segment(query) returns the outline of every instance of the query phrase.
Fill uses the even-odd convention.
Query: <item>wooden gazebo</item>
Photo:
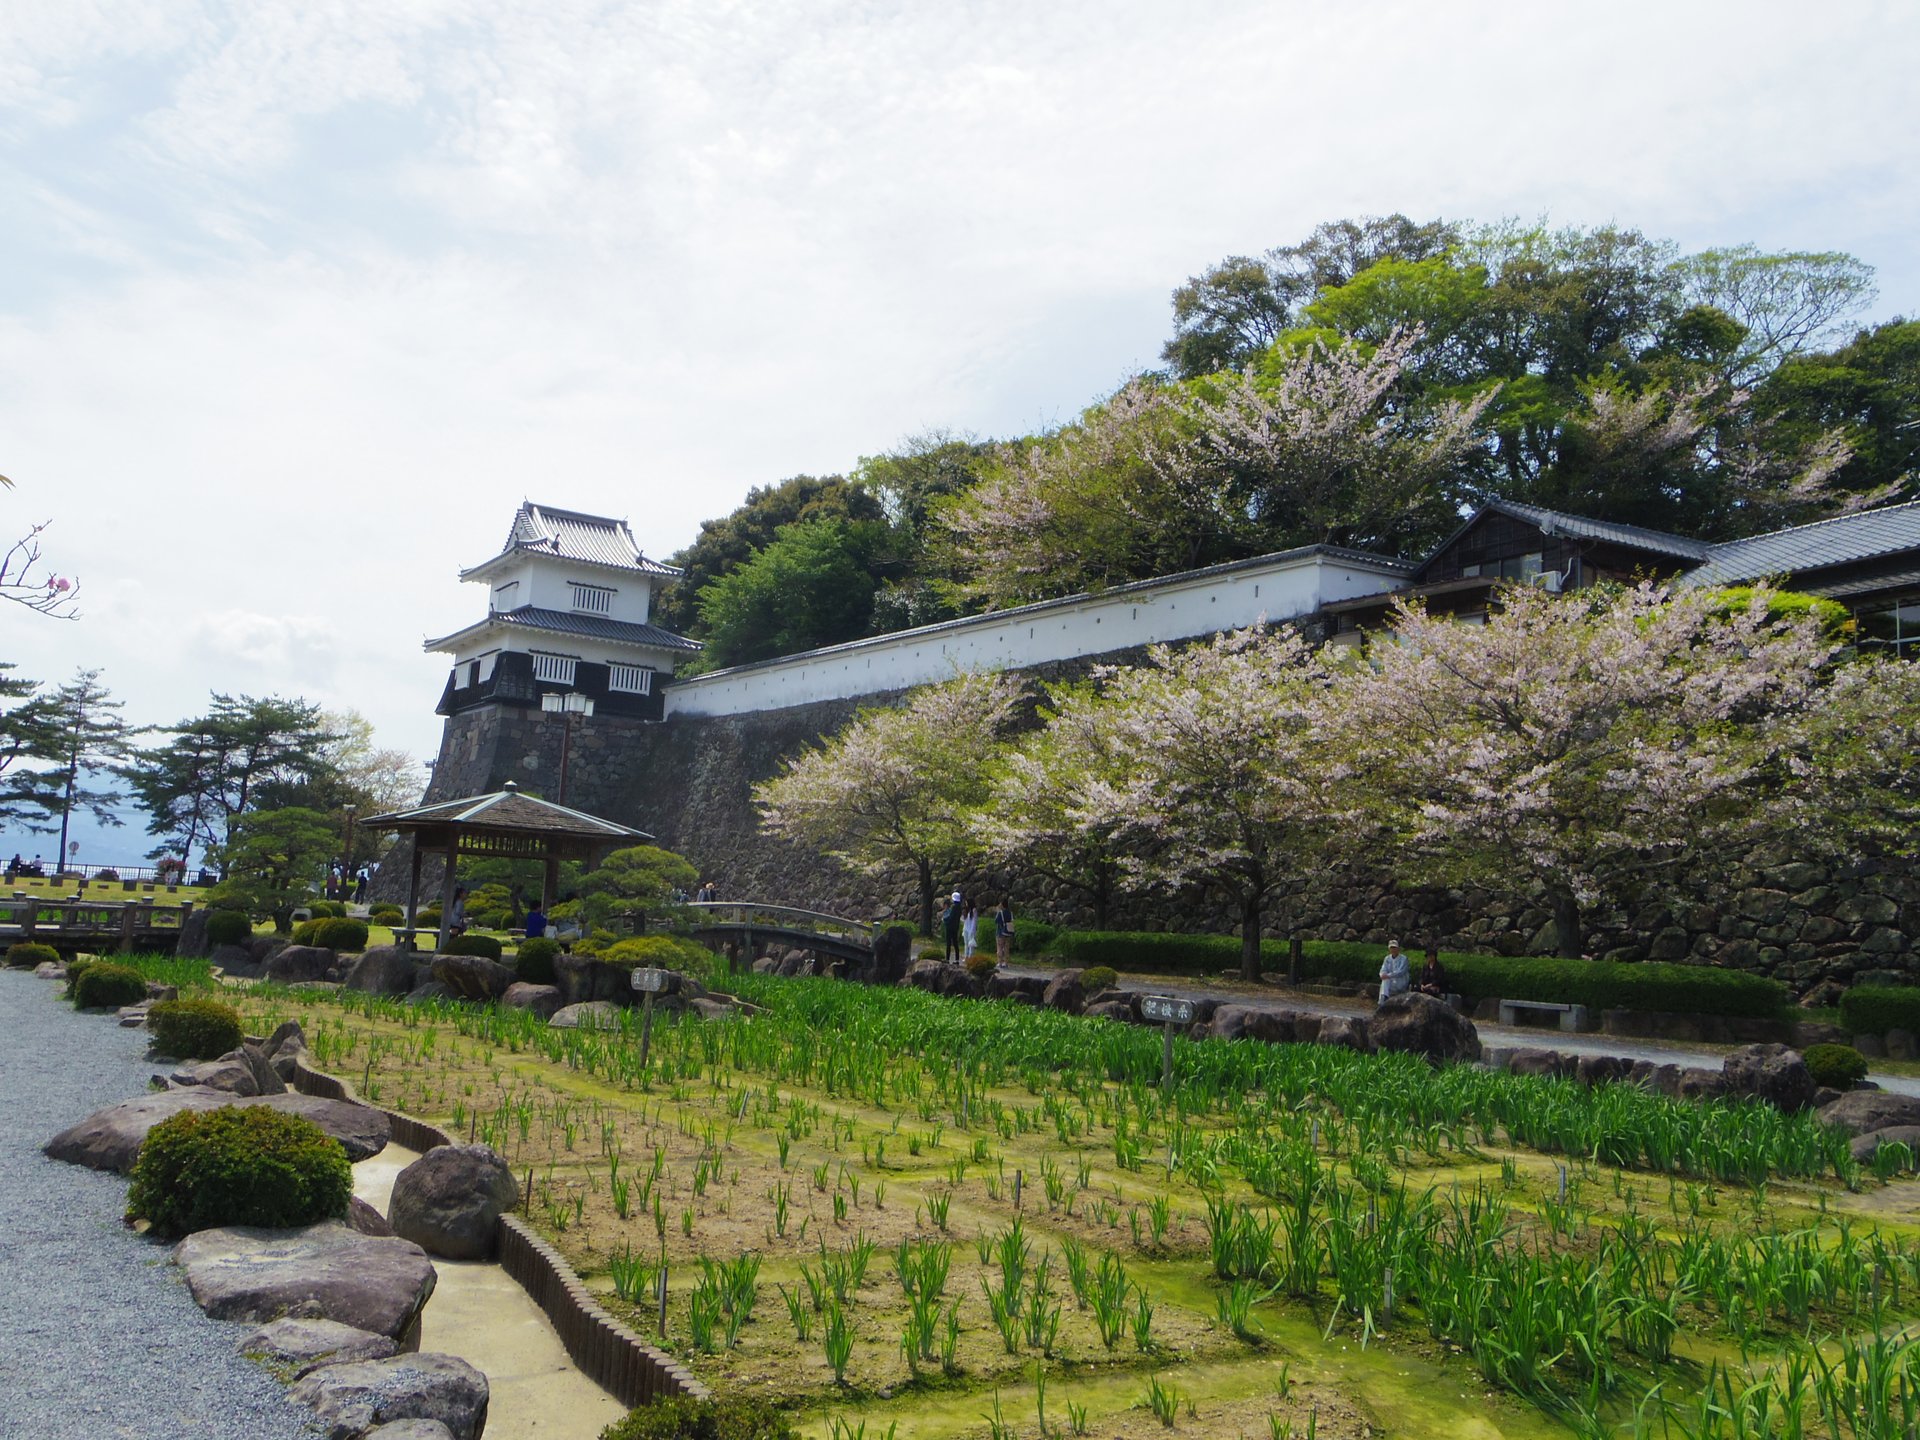
[[[523,793],[510,781],[499,791],[371,817],[363,825],[412,837],[413,845],[406,908],[406,937],[410,946],[414,935],[423,852],[438,851],[446,857],[437,948],[444,948],[450,927],[458,856],[467,855],[506,859],[537,859],[544,863],[543,906],[551,907],[556,898],[559,863],[566,860],[594,861],[610,849],[651,841],[648,833]]]

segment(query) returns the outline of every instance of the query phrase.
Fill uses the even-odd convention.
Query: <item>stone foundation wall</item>
[[[861,919],[916,920],[918,901],[911,872],[873,878],[762,834],[750,799],[753,785],[776,774],[785,760],[887,697],[864,697],[727,717],[674,719],[661,725],[597,715],[581,723],[571,743],[567,803],[648,831],[717,882],[723,897],[790,904]],[[1870,861],[1830,866],[1783,853],[1761,856],[1675,900],[1651,901],[1630,911],[1589,916],[1585,949],[1598,957],[1714,964],[1772,974],[1803,995],[1831,982],[1920,983],[1920,873],[1911,864]],[[1472,888],[1434,888],[1348,873],[1291,900],[1309,938],[1418,945],[1514,955],[1553,953],[1551,912],[1539,901]],[[531,791],[557,793],[561,722],[536,711],[489,705],[448,719],[429,800],[494,790],[510,778]],[[941,894],[957,887],[988,905],[1010,892],[1018,915],[1073,927],[1093,924],[1089,898],[1041,876],[989,871],[935,877]],[[1229,933],[1237,917],[1207,894],[1118,896],[1112,908],[1111,928]],[[378,894],[404,896],[407,856],[397,849],[382,867]],[[1049,667],[1040,679],[1084,674],[1095,662],[1122,663],[1138,656],[1128,653]],[[438,895],[437,863],[423,873],[423,896]]]

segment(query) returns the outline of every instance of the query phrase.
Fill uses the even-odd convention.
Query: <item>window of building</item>
[[[609,691],[645,695],[651,694],[653,670],[644,666],[613,662],[609,662]]]
[[[497,611],[505,611],[515,608],[518,604],[519,581],[515,580],[503,583],[494,587],[492,594],[492,608]]]
[[[596,615],[606,615],[610,613],[615,592],[612,588],[570,582],[572,597],[572,608],[575,612]]]
[[[1910,594],[1868,602],[1855,612],[1861,646],[1920,658],[1920,614],[1920,594]]]
[[[535,651],[531,655],[535,680],[571,686],[574,682],[578,657]]]

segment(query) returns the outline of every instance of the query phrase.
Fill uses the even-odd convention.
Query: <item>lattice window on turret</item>
[[[607,615],[611,613],[613,598],[616,592],[610,588],[571,582],[572,606],[574,612],[597,615]]]
[[[531,653],[535,680],[571,686],[574,682],[577,663],[577,657],[535,651]]]
[[[646,695],[651,693],[653,672],[649,667],[619,663],[609,663],[609,691]]]

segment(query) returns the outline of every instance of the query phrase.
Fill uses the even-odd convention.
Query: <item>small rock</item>
[[[182,1241],[173,1252],[196,1302],[213,1318],[264,1322],[286,1317],[329,1319],[406,1343],[437,1281],[434,1268],[420,1247],[401,1238],[371,1238],[330,1220],[291,1231],[228,1226],[199,1232]]]
[[[1916,1157],[1920,1160],[1920,1125],[1898,1125],[1867,1132],[1855,1137],[1850,1144],[1850,1150],[1855,1160],[1862,1164],[1871,1164],[1875,1158],[1881,1145],[1887,1143],[1897,1142],[1906,1144]]]
[[[1552,1050],[1533,1047],[1516,1048],[1507,1054],[1505,1068],[1510,1074],[1535,1077],[1564,1078],[1574,1073],[1577,1062],[1571,1057]]]
[[[486,1145],[451,1145],[434,1148],[399,1173],[394,1182],[388,1217],[396,1235],[419,1245],[430,1254],[451,1259],[483,1259],[493,1252],[497,1218],[515,1205],[518,1188],[504,1158]]]
[[[360,1234],[378,1238],[392,1237],[395,1232],[386,1218],[373,1205],[357,1196],[350,1197],[345,1223]]]
[[[42,979],[65,980],[67,976],[66,966],[62,963],[56,962],[43,962],[34,969],[35,976]]]
[[[552,1027],[561,1028],[619,1029],[622,1008],[609,1001],[590,1001],[565,1006],[554,1013],[547,1023]]]
[[[450,1355],[420,1354],[324,1368],[294,1384],[289,1397],[314,1409],[328,1423],[330,1440],[359,1440],[374,1428],[394,1421],[422,1420],[439,1421],[456,1440],[479,1440],[484,1430],[490,1396],[486,1376],[472,1366]]]
[[[242,1354],[292,1369],[292,1377],[297,1379],[325,1365],[383,1359],[397,1353],[393,1338],[329,1320],[286,1317],[271,1322],[243,1337],[238,1347]]]

